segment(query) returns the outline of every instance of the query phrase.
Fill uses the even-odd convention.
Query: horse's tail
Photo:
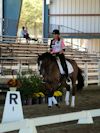
[[[82,71],[78,66],[78,74],[77,78],[78,82],[77,86],[77,90],[82,90],[84,86],[84,76],[82,75]]]

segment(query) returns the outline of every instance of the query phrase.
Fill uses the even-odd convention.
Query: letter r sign
[[[11,105],[14,101],[15,104],[18,104],[17,99],[18,99],[18,95],[14,93],[11,93],[10,96],[10,103]]]
[[[23,118],[23,112],[22,105],[21,101],[20,92],[16,91],[8,91],[7,94],[5,102],[4,111],[3,112],[2,123],[9,122],[11,122],[23,120],[24,116]],[[9,115],[10,114],[12,115]]]

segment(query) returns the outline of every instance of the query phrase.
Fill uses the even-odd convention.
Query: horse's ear
[[[41,60],[41,54],[38,53],[37,57],[38,55],[37,59],[40,60]]]

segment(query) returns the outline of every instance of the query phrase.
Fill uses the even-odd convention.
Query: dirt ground
[[[47,104],[40,104],[29,106],[25,106],[23,107],[24,113],[25,118],[31,118],[44,116],[48,116],[52,115],[61,114],[72,112],[80,111],[83,110],[96,109],[100,108],[100,85],[99,87],[95,86],[90,86],[92,87],[85,88],[81,93],[77,93],[76,100],[76,106],[75,108],[67,107],[64,102],[60,103],[60,108],[58,108],[54,106],[50,109],[48,109]],[[77,125],[77,121],[65,123],[55,124],[46,126],[38,127],[37,128],[38,133],[100,133],[100,117],[96,118],[94,118],[94,124],[86,125]],[[0,107],[0,121],[2,118],[3,107]],[[16,132],[10,132],[13,133],[18,133]]]

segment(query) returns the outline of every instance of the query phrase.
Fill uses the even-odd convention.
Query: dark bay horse
[[[64,85],[62,86],[66,87],[66,94],[65,99],[66,105],[69,105],[70,89],[71,89],[70,82],[66,82],[66,78],[63,74],[63,77],[61,74],[58,66],[56,57],[51,54],[47,52],[40,55],[39,54],[38,61],[38,65],[40,73],[43,77],[43,79],[45,83],[48,90],[53,90],[53,91],[57,89],[60,85]],[[82,70],[78,67],[76,62],[74,60],[68,59],[67,60],[69,61],[73,68],[73,72],[69,74],[69,76],[71,80],[72,88],[72,92],[71,107],[74,107],[75,105],[75,95],[77,90],[81,90],[84,86],[84,78],[82,74]],[[76,86],[76,82],[77,80],[77,84]]]

